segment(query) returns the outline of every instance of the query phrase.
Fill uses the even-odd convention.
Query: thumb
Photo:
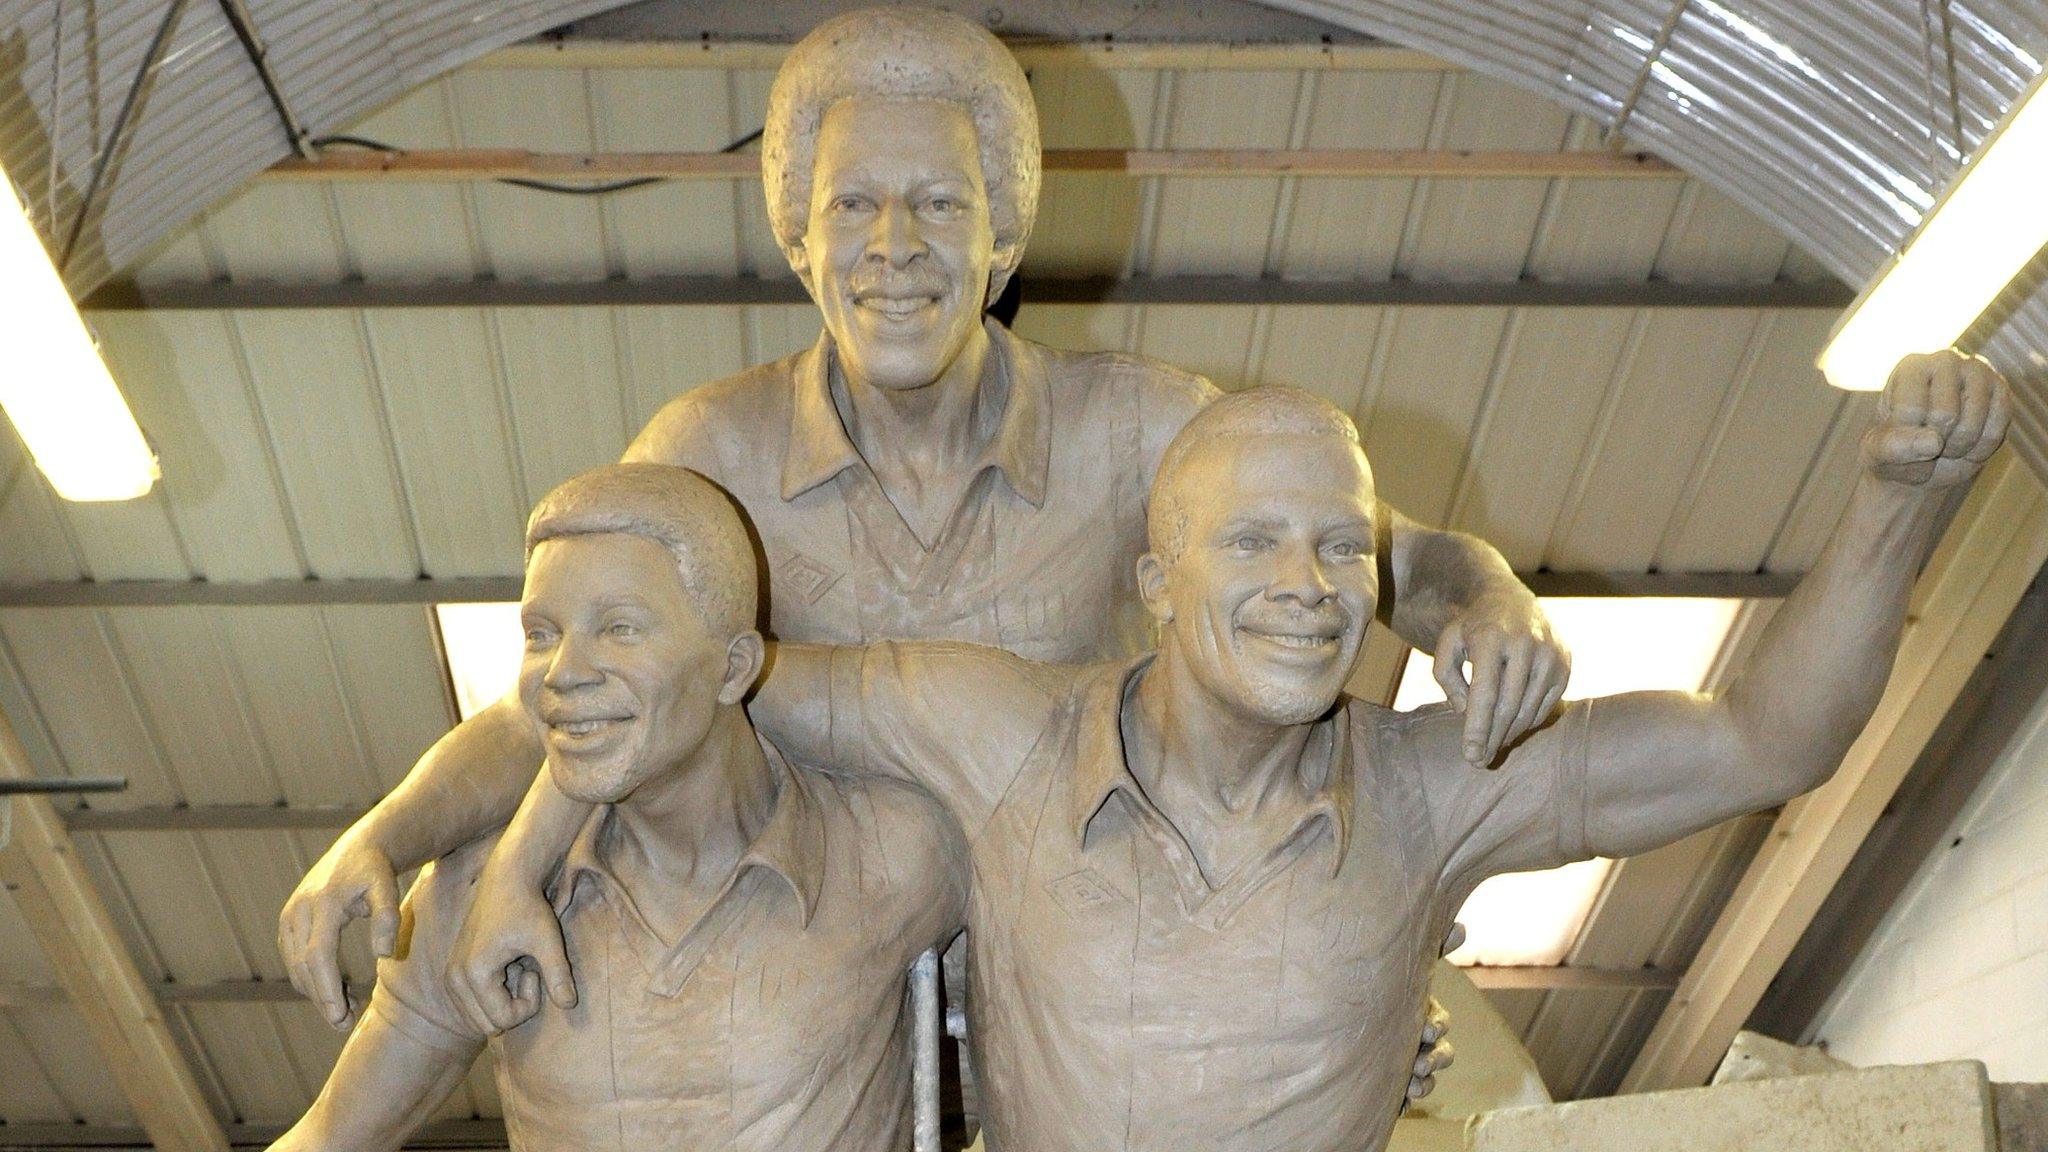
[[[1895,424],[1880,426],[1872,429],[1866,448],[1874,463],[1881,465],[1926,462],[1940,456],[1944,442],[1943,436],[1933,428],[1916,425]]]
[[[558,924],[552,924],[548,930],[540,932],[532,943],[531,958],[539,970],[550,1000],[559,1008],[573,1008],[579,1000],[572,970],[567,958]]]
[[[385,871],[374,880],[365,894],[368,905],[371,930],[371,947],[375,955],[388,958],[395,954],[400,920],[400,908],[396,879],[389,871]]]

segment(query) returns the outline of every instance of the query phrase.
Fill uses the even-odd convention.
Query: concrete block
[[[1723,1085],[1709,1088],[1644,1094],[1498,1112],[1474,1120],[1469,1131],[1471,1152],[1754,1152],[1759,1149],[1796,1149],[1800,1152],[1993,1152],[1995,1136],[1990,1087],[1983,1065],[1971,1060],[1941,1064],[1888,1067]]]
[[[1744,1029],[1737,1034],[1727,1054],[1711,1080],[1712,1085],[1745,1082],[1847,1070],[1853,1066],[1831,1056],[1822,1048],[1794,1045]]]

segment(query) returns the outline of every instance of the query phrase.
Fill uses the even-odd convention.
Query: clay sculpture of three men
[[[1304,391],[1263,387],[1219,398],[1204,381],[1145,360],[1044,349],[981,320],[982,307],[1017,266],[1036,203],[1038,148],[1028,89],[1009,54],[974,24],[925,10],[885,8],[831,20],[793,50],[772,93],[763,167],[776,234],[826,319],[817,348],[679,397],[614,465],[569,480],[529,521],[519,689],[450,734],[316,865],[284,911],[279,936],[296,981],[338,1024],[352,1021],[333,958],[342,924],[370,915],[380,980],[322,1095],[281,1148],[391,1149],[426,1119],[487,1043],[496,1048],[508,1133],[515,1148],[902,1149],[910,1064],[903,975],[914,956],[968,928],[969,1034],[989,1149],[1375,1149],[1442,1059],[1425,1030],[1428,973],[1461,900],[1487,875],[1641,851],[1815,787],[1829,776],[1882,693],[1913,578],[1954,502],[2004,436],[2006,393],[1984,362],[1943,352],[1902,363],[1864,447],[1864,473],[1830,543],[1723,696],[1645,692],[1558,707],[1566,663],[1529,595],[1483,543],[1411,525],[1379,499],[1350,418]],[[1401,715],[1343,694],[1376,613],[1415,643],[1435,644],[1453,704]],[[395,873],[439,857],[414,887],[401,934]],[[756,628],[761,583],[749,521],[765,560],[770,646]]]

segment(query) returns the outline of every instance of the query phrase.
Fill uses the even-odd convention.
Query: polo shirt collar
[[[1077,841],[1084,845],[1091,826],[1112,796],[1121,792],[1131,804],[1152,805],[1130,770],[1122,738],[1122,707],[1138,675],[1152,662],[1155,654],[1149,653],[1109,668],[1083,685],[1077,720],[1078,732],[1071,817]],[[1334,848],[1331,875],[1341,867],[1347,852],[1356,798],[1348,726],[1348,698],[1340,696],[1335,713],[1315,723],[1317,728],[1306,749],[1302,771],[1312,797],[1282,843],[1320,819],[1329,827]]]
[[[985,396],[993,389],[1006,388],[1000,425],[984,448],[975,470],[993,468],[1001,472],[1013,490],[1035,508],[1043,505],[1049,469],[1052,419],[1046,371],[1036,351],[994,320],[984,319],[992,353],[980,385]],[[821,332],[817,343],[798,358],[794,375],[794,393],[782,475],[781,497],[787,502],[830,480],[849,467],[867,467],[848,435],[831,387],[831,366],[835,349],[829,332]]]
[[[764,739],[760,741],[778,786],[777,802],[768,822],[745,851],[711,907],[715,908],[747,872],[759,867],[782,879],[798,904],[801,926],[807,929],[815,912],[826,871],[826,823],[821,805],[800,772],[794,771],[775,747]],[[612,805],[602,805],[587,818],[565,858],[552,898],[557,915],[566,914],[578,891],[586,882],[625,894],[603,858],[604,833],[613,815]]]

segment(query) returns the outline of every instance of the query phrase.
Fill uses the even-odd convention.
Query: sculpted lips
[[[629,712],[564,712],[548,714],[546,721],[551,734],[563,737],[572,742],[580,742],[590,737],[604,735],[634,718]]]
[[[856,295],[856,303],[864,309],[878,313],[888,319],[895,320],[909,319],[925,309],[936,305],[938,297],[934,295],[891,296],[879,294]]]
[[[851,298],[857,307],[892,321],[908,320],[939,304],[947,295],[947,285],[941,278],[925,272],[865,277],[852,285]]]
[[[1345,621],[1339,616],[1251,620],[1239,623],[1238,632],[1280,648],[1314,654],[1333,653],[1341,643]]]

